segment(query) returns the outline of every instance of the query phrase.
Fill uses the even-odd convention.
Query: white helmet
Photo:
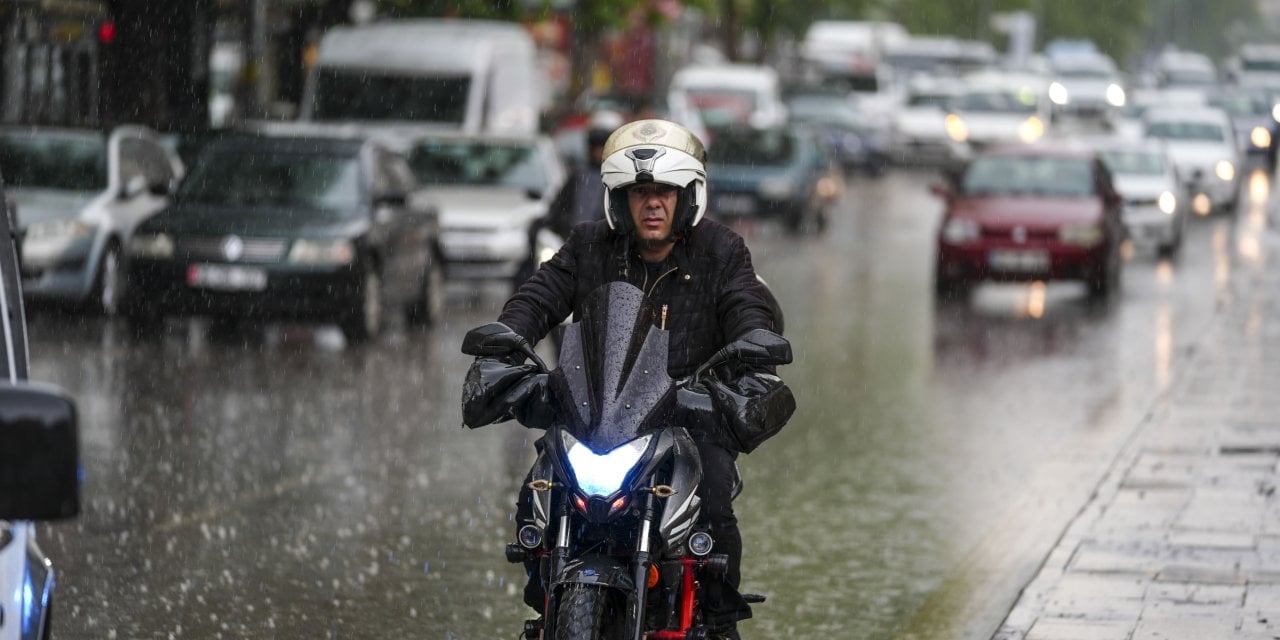
[[[602,178],[605,188],[605,209],[607,222],[616,233],[630,234],[635,230],[626,195],[626,188],[637,183],[662,183],[680,188],[672,226],[672,235],[683,235],[699,223],[706,209],[707,191],[705,163],[706,156],[703,143],[687,129],[673,122],[656,119],[648,119],[629,123],[617,129],[606,142],[603,153]]]

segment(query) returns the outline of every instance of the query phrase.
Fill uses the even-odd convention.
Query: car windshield
[[[1235,116],[1265,116],[1271,113],[1272,106],[1268,100],[1260,96],[1244,95],[1218,95],[1210,99],[1210,104],[1222,109],[1230,115]]]
[[[799,121],[855,127],[859,125],[858,114],[848,103],[841,98],[794,98],[787,103],[789,115]]]
[[[325,69],[319,72],[316,83],[314,118],[320,120],[409,121],[461,123],[465,120],[470,81],[469,76],[400,76],[378,75],[366,72],[349,72]]]
[[[246,149],[213,151],[202,156],[180,188],[178,198],[185,201],[232,207],[263,207],[296,208],[340,212],[353,217],[360,212],[360,171],[358,161],[353,157],[312,153],[296,153]]]
[[[106,139],[96,135],[77,136],[37,135],[17,133],[0,134],[0,173],[9,187],[36,188],[76,191],[103,191],[108,185]]]
[[[757,107],[757,97],[755,92],[744,89],[719,89],[698,88],[687,90],[690,105],[697,110],[703,121],[711,126],[742,122],[746,122]]]
[[[424,184],[493,185],[524,189],[544,190],[547,186],[547,178],[535,145],[506,142],[492,142],[469,140],[432,139],[418,143],[409,153],[409,163],[418,180]]]
[[[1006,113],[1033,114],[1036,110],[1036,100],[1034,95],[1029,92],[997,91],[972,91],[959,96],[953,103],[954,108],[961,111],[975,113]]]
[[[1047,196],[1073,198],[1091,197],[1095,192],[1094,178],[1090,162],[1084,159],[1065,157],[1039,157],[1018,155],[1014,156],[989,156],[976,159],[969,166],[963,175],[961,188],[965,194],[976,196],[1011,195],[1018,196]]]
[[[1101,158],[1110,171],[1115,174],[1136,175],[1162,175],[1165,170],[1165,164],[1163,156],[1159,152],[1136,150],[1108,150],[1100,153]]]
[[[790,162],[793,154],[794,142],[787,132],[778,130],[766,131],[734,131],[720,131],[713,135],[714,143],[708,152],[712,161],[723,165],[784,166]]]
[[[1166,140],[1185,141],[1212,141],[1219,142],[1225,140],[1223,128],[1213,123],[1178,121],[1161,121],[1148,124],[1146,131],[1147,136]]]

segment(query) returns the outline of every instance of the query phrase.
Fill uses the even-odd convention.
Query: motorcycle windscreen
[[[572,435],[597,453],[604,453],[661,425],[668,412],[673,394],[673,382],[667,373],[668,333],[655,326],[655,310],[641,290],[623,281],[602,285],[590,295],[580,310],[580,320],[565,328],[558,368],[552,376],[565,425]]]

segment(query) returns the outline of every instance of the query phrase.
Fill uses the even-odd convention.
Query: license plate
[[[187,275],[187,282],[190,287],[234,291],[261,291],[266,289],[267,283],[267,275],[265,269],[235,265],[197,264],[189,267]]]
[[[989,253],[988,259],[990,268],[997,271],[1020,272],[1043,272],[1049,269],[1049,258],[1047,253],[1042,251],[994,250]]]
[[[756,213],[756,199],[750,196],[731,194],[717,196],[715,213],[747,215]]]

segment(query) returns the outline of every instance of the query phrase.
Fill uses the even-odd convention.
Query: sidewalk
[[[1280,394],[1280,230],[1256,230],[1255,260],[1243,256],[1251,247],[1235,248],[1230,284],[1216,316],[1170,388],[1139,427],[1085,509],[1077,516],[995,635],[993,640],[1212,640],[1224,638],[1255,640],[1280,638]]]

